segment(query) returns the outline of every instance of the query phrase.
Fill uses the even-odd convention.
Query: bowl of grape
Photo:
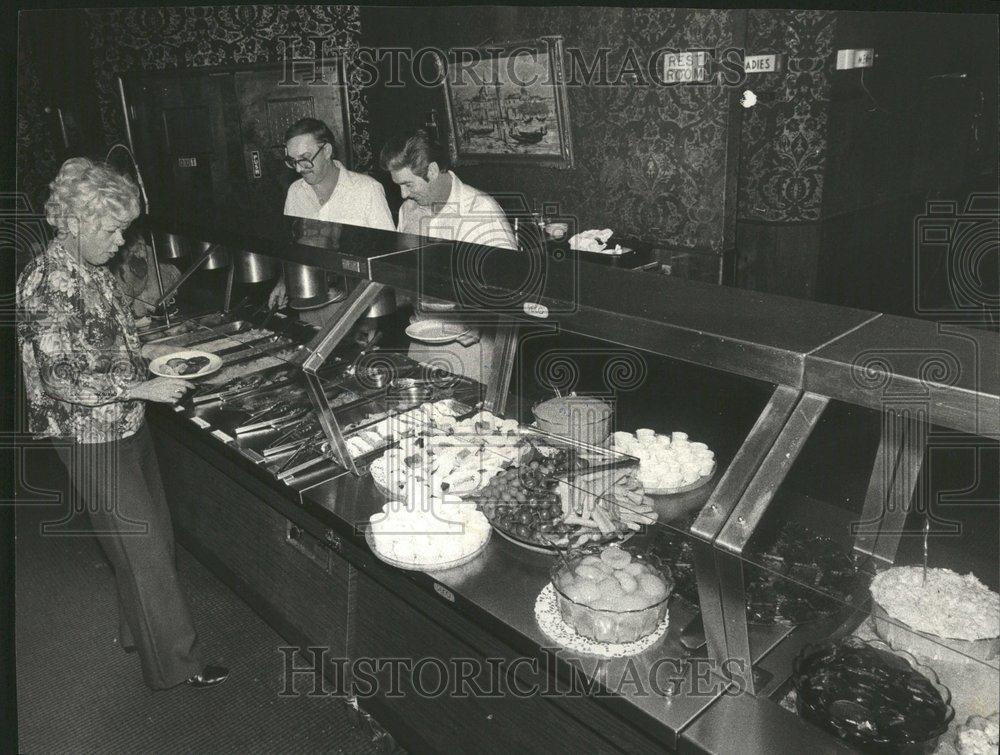
[[[674,584],[670,570],[655,555],[635,553],[623,546],[614,544],[605,546],[593,546],[566,554],[565,558],[557,561],[550,574],[562,619],[581,636],[597,641],[615,644],[632,642],[654,633],[664,619]]]

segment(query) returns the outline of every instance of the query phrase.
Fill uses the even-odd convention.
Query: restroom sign
[[[780,66],[778,55],[774,54],[767,54],[763,55],[749,55],[744,58],[744,69],[747,74],[756,74],[777,72]]]
[[[670,53],[663,55],[663,73],[662,82],[667,83],[702,82],[708,80],[708,72],[707,68],[709,56],[707,51],[699,50]]]

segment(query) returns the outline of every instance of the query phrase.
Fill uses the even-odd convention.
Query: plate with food
[[[409,325],[405,331],[410,338],[427,343],[448,343],[456,340],[470,332],[469,328],[461,323],[436,320],[420,320]]]
[[[158,357],[150,363],[150,371],[157,376],[164,377],[190,379],[200,378],[217,372],[222,366],[222,359],[216,355],[208,352],[197,350],[184,350]]]
[[[620,431],[613,434],[613,447],[615,451],[635,456],[640,460],[639,478],[647,495],[672,495],[700,488],[713,478],[716,468],[714,452],[709,449],[706,444],[689,440],[687,434],[677,431],[670,434],[660,434],[651,429],[643,428],[637,430],[634,434]]]
[[[601,469],[588,472],[588,462],[571,449],[559,449],[555,454],[531,453],[522,462],[501,471],[472,497],[501,536],[527,549],[547,553],[588,544],[603,544],[627,540],[644,525],[657,520],[651,501],[645,497],[633,469]]]

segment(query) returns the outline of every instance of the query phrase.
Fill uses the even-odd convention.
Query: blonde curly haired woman
[[[27,399],[29,431],[38,436],[60,439],[54,446],[87,512],[91,528],[114,568],[120,607],[119,640],[125,649],[138,651],[146,684],[158,690],[186,682],[199,688],[222,682],[229,674],[222,666],[203,666],[197,655],[197,636],[175,567],[173,530],[153,446],[144,418],[144,401],[176,403],[193,384],[180,379],[148,378],[130,304],[106,266],[123,242],[123,232],[139,214],[138,189],[132,181],[107,166],[82,157],[67,160],[50,186],[51,194],[45,206],[47,220],[58,232],[45,251],[27,264],[17,283],[19,347]]]

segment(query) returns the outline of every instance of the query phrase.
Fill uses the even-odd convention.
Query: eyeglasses
[[[285,165],[291,169],[295,170],[297,167],[306,170],[313,168],[315,158],[322,150],[326,146],[327,142],[323,142],[313,155],[311,157],[305,158],[305,157],[296,159],[286,155],[284,159]]]

